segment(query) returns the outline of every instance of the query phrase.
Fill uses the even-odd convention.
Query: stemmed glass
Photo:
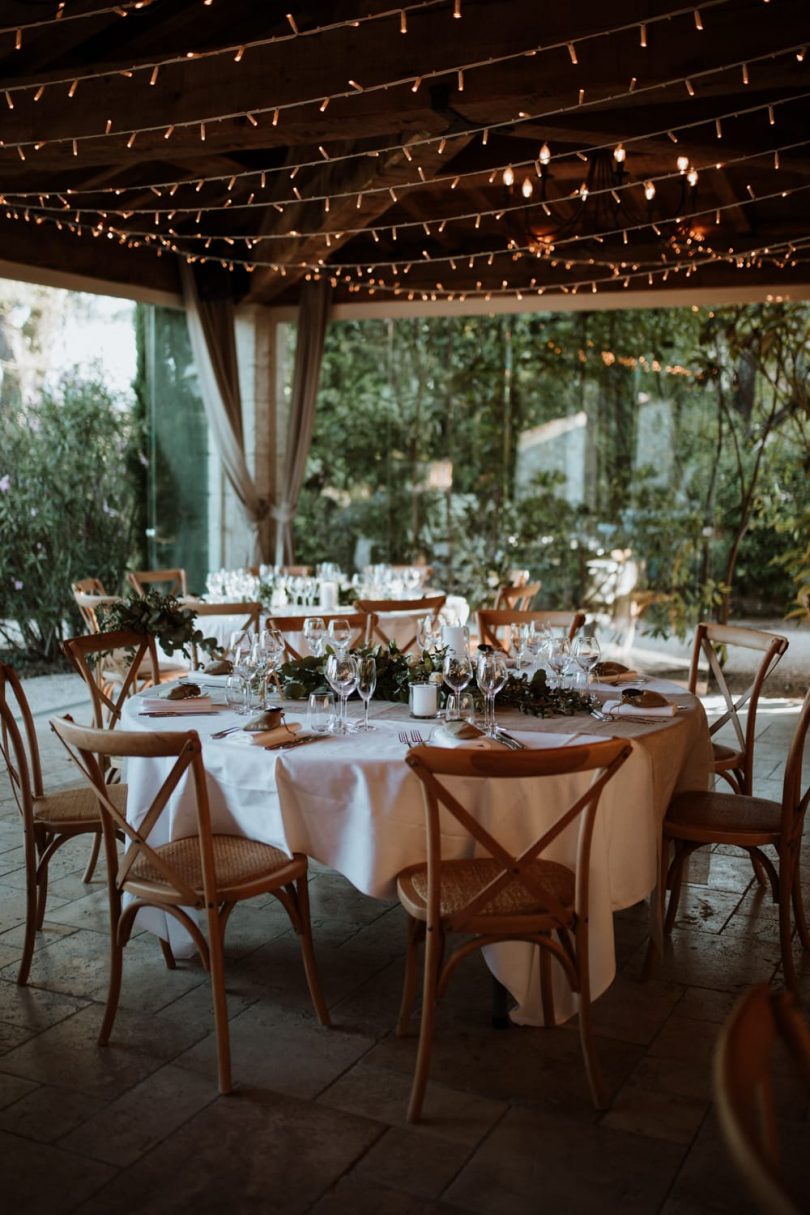
[[[355,657],[357,675],[356,688],[364,704],[363,723],[356,728],[365,732],[372,731],[376,728],[370,724],[368,719],[369,703],[376,687],[377,672],[376,661],[373,655],[364,655]]]
[[[242,705],[238,712],[244,714],[250,711],[249,696],[251,669],[252,640],[248,630],[235,630],[231,635],[228,652],[232,663],[233,673],[239,680],[242,693]]]
[[[488,653],[484,653],[479,657],[476,668],[476,678],[479,689],[485,694],[485,705],[484,732],[491,737],[496,735],[494,704],[495,697],[504,685],[507,678],[506,656],[501,652],[495,651]]]
[[[344,654],[349,645],[352,634],[352,628],[348,621],[339,617],[331,620],[329,624],[329,638],[336,651],[341,654]]]
[[[548,665],[554,677],[554,686],[558,688],[562,687],[562,674],[566,667],[570,656],[570,642],[566,636],[551,636],[546,643],[546,655]]]
[[[440,618],[431,613],[419,618],[417,625],[417,641],[421,651],[434,650],[441,645],[442,637],[442,623]]]
[[[549,635],[546,629],[542,627],[538,630],[534,620],[526,624],[520,624],[520,641],[517,659],[517,663],[519,670],[525,665],[530,667],[537,665],[539,656],[543,649],[548,643]]]
[[[328,656],[325,671],[326,677],[330,685],[340,698],[339,714],[334,729],[335,733],[346,734],[351,732],[347,716],[346,702],[348,697],[355,688],[357,683],[357,664],[354,656],[342,653],[333,653]]]
[[[264,678],[264,698],[266,702],[268,695],[268,685],[270,677],[274,676],[283,661],[285,649],[285,644],[283,636],[277,628],[261,630],[258,640],[258,649],[261,656],[262,668],[262,674]]]
[[[318,657],[322,656],[326,635],[326,626],[323,619],[317,616],[307,617],[304,623],[304,636],[311,652],[313,656]]]
[[[443,677],[445,683],[455,695],[454,700],[459,703],[460,694],[469,683],[472,677],[472,664],[467,654],[449,654],[444,658],[443,669]]]
[[[597,638],[592,635],[579,634],[573,644],[573,655],[578,665],[585,672],[586,690],[591,682],[593,669],[599,661],[601,656],[601,650]]]

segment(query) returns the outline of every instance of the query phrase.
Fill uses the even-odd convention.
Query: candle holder
[[[438,691],[436,685],[431,683],[410,683],[409,688],[409,708],[411,717],[418,719],[435,719],[438,708]]]

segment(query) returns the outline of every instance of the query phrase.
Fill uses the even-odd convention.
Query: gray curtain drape
[[[259,528],[268,511],[268,504],[259,495],[245,459],[240,390],[232,303],[227,300],[201,301],[193,269],[181,259],[180,270],[191,347],[198,373],[203,403],[210,428],[227,477],[242,505],[248,518],[257,528],[257,545]]]
[[[275,564],[283,564],[294,560],[292,523],[303,479],[314,427],[315,405],[320,378],[325,336],[331,299],[331,286],[327,280],[305,283],[301,292],[298,321],[295,362],[285,448],[285,457],[282,481],[277,496],[269,508],[276,525]]]

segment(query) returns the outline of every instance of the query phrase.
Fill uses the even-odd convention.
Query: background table
[[[406,707],[372,701],[373,733],[338,737],[287,752],[269,752],[252,745],[244,733],[213,741],[209,735],[240,720],[229,712],[208,717],[139,718],[137,696],[125,706],[123,728],[196,729],[203,741],[213,828],[216,832],[243,834],[291,852],[302,852],[342,873],[359,891],[376,898],[394,898],[396,875],[407,865],[425,859],[425,830],[421,786],[404,761],[407,749],[397,738],[402,728],[418,728],[427,739],[432,724],[410,720]],[[653,726],[631,720],[599,722],[587,715],[539,720],[514,713],[498,714],[503,724],[531,746],[558,746],[598,737],[619,736],[634,740],[630,758],[603,794],[593,837],[590,905],[592,997],[607,989],[615,974],[612,913],[646,898],[656,885],[662,818],[675,790],[707,787],[712,752],[701,702],[668,684],[652,683],[683,705],[684,711]],[[588,785],[591,775],[579,773],[544,781],[542,799],[534,782],[510,781],[507,794],[484,781],[459,790],[474,812],[510,846],[526,846]],[[510,942],[487,950],[488,965],[519,1001],[512,1019],[531,1024],[542,1023],[535,947]],[[128,768],[128,818],[137,825],[156,783],[171,761],[133,760]],[[171,799],[151,838],[158,844],[196,831],[192,792],[182,785]],[[455,823],[443,840],[447,856],[475,856],[475,843]],[[576,861],[576,824],[557,839],[547,857],[571,865]],[[557,966],[553,968],[558,1021],[573,1014],[577,1007]],[[288,720],[295,720],[301,703],[287,702]],[[174,946],[176,925],[168,928]]]

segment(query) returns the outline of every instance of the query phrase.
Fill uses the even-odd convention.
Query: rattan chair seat
[[[746,833],[759,836],[766,835],[778,835],[781,827],[782,808],[780,804],[766,799],[706,791],[690,791],[679,794],[673,801],[668,810],[666,827],[669,834],[677,834],[679,828],[695,827],[709,829],[713,832],[721,831],[726,827],[731,835],[738,837]]]
[[[450,917],[467,905],[483,887],[503,871],[503,866],[493,859],[482,858],[469,860],[443,861],[440,894],[440,915]],[[521,883],[514,881],[502,889],[476,915],[476,919],[502,916],[548,914],[548,906]],[[554,900],[573,911],[575,891],[575,873],[568,868],[555,862],[538,860],[525,868],[536,883],[547,889]],[[427,864],[419,864],[402,871],[398,879],[398,893],[410,914],[423,919],[427,910],[428,885]]]
[[[85,823],[97,821],[100,828],[101,820],[97,798],[91,789],[84,787],[75,787],[48,793],[33,799],[33,816],[36,822],[58,825],[61,829],[73,823]],[[108,786],[108,794],[123,811],[126,805],[127,787],[124,783]]]
[[[267,879],[273,884],[277,882],[279,873],[288,869],[290,882],[306,871],[306,858],[289,856],[275,847],[238,836],[224,835],[212,835],[214,865],[219,895],[226,901],[232,892],[259,880]],[[199,839],[196,835],[179,839],[155,848],[155,852],[171,866],[185,882],[203,897],[203,882]],[[148,886],[153,893],[160,888],[173,895],[176,889],[168,883],[146,854],[141,854],[130,869],[126,882],[126,889]]]

